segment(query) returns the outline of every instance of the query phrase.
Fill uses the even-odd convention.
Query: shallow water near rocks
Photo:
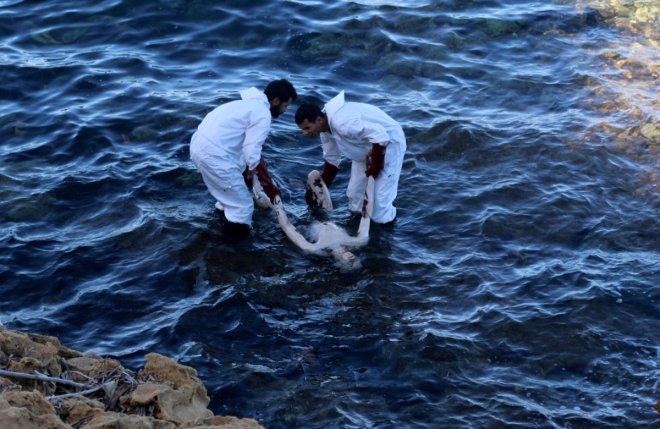
[[[514,427],[563,428],[658,427],[660,315],[659,134],[659,20],[655,2],[480,0],[468,1],[250,1],[155,1],[40,2],[0,0],[0,54],[3,82],[0,92],[1,188],[0,323],[11,328],[58,336],[68,347],[116,357],[138,369],[146,352],[159,352],[195,368],[208,388],[213,412],[255,418],[267,428]],[[211,199],[188,156],[188,142],[201,118],[217,104],[238,98],[238,91],[282,77],[292,80],[301,99],[275,122],[264,152],[293,223],[305,229],[319,217],[306,209],[303,190],[308,172],[322,165],[319,142],[302,137],[292,118],[299,101],[325,101],[344,89],[348,100],[374,103],[400,122],[409,140],[397,201],[398,217],[393,226],[372,225],[369,245],[356,252],[362,268],[345,273],[328,258],[304,255],[285,238],[272,211],[256,212],[251,237],[236,242],[225,237]],[[336,209],[329,220],[349,229],[357,225],[346,208],[347,163],[331,189]]]

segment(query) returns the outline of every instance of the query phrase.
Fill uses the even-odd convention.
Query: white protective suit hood
[[[270,109],[270,104],[266,95],[254,87],[252,87],[247,89],[240,91],[240,95],[243,100],[255,99],[264,101]]]
[[[344,105],[345,101],[344,91],[343,89],[340,93],[325,104],[323,111],[327,116],[334,116],[337,110],[338,110]]]

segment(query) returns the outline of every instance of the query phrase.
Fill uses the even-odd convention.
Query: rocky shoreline
[[[116,360],[83,353],[64,347],[56,337],[13,331],[0,326],[0,429],[182,429],[186,428],[209,429],[264,429],[256,420],[229,416],[216,416],[207,408],[209,401],[206,388],[199,379],[195,370],[156,353],[147,353],[145,367],[137,372],[126,369]]]

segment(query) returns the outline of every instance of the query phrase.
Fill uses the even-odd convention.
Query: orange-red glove
[[[255,172],[260,183],[264,191],[271,201],[274,204],[275,197],[281,194],[280,190],[275,184],[267,169],[265,162],[262,157],[260,161],[255,170]]]
[[[250,191],[252,191],[253,183],[253,174],[249,169],[247,166],[242,174],[246,185]]]
[[[384,160],[386,147],[378,144],[372,144],[372,149],[369,156],[368,161],[368,166],[366,170],[366,176],[373,176],[375,180],[381,171],[384,167]]]
[[[339,168],[326,161],[325,160],[321,174],[321,177],[326,186],[330,187],[336,176],[339,170]]]

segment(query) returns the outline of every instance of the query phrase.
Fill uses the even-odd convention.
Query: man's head
[[[264,92],[270,104],[271,117],[276,118],[285,112],[290,104],[294,102],[297,98],[297,94],[293,84],[285,79],[271,81],[265,88]]]
[[[295,115],[295,121],[305,136],[314,137],[318,137],[320,133],[330,131],[326,115],[322,111],[320,107],[314,104],[308,103],[303,103],[298,108]]]

